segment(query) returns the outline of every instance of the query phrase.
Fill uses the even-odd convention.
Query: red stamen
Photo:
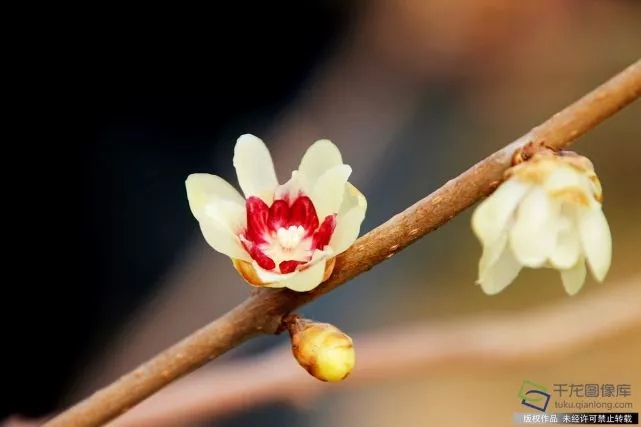
[[[274,261],[260,250],[257,245],[253,245],[250,251],[250,255],[257,263],[260,267],[266,270],[273,270],[276,265]]]
[[[289,220],[290,212],[288,204],[285,200],[275,200],[270,208],[269,213],[269,226],[272,231],[276,231],[282,227],[287,227]]]
[[[331,215],[328,215],[313,236],[313,240],[312,249],[318,249],[322,250],[329,242],[336,226],[336,215],[335,214]]]
[[[297,226],[301,225],[305,230],[305,237],[311,236],[319,225],[319,222],[315,208],[309,197],[305,196],[301,196],[294,201],[290,208],[290,219],[289,226]]]
[[[269,209],[263,200],[255,196],[251,196],[246,200],[247,229],[245,235],[247,239],[255,243],[265,243],[269,235],[269,230],[268,226],[269,220]]]
[[[249,197],[246,202],[247,222],[247,228],[241,238],[242,243],[245,248],[261,268],[271,271],[277,268],[275,261],[259,248],[266,248],[265,244],[275,244],[270,240],[275,238],[275,233],[281,228],[288,228],[292,226],[302,226],[305,231],[304,238],[312,238],[311,250],[322,249],[328,245],[336,226],[336,214],[327,216],[319,226],[319,219],[312,201],[308,196],[300,195],[293,200],[291,194],[287,194],[282,198],[274,201],[269,208],[261,198],[253,196]],[[298,266],[303,265],[309,261],[286,260],[277,264],[281,274],[285,274],[295,272]]]
[[[304,263],[305,262],[293,260],[289,260],[287,261],[282,261],[279,265],[280,272],[283,274],[291,273],[291,272],[295,271],[297,266]]]

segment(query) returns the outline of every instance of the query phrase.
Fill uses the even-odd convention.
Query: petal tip
[[[271,197],[278,185],[278,180],[275,171],[272,158],[268,148],[262,140],[251,134],[244,134],[238,138],[237,142],[234,149],[233,165],[236,170],[239,185],[246,197],[253,195],[259,195],[263,198],[267,194],[267,201],[271,202]]]
[[[601,268],[602,269],[594,270],[592,272],[593,276],[597,282],[602,283],[604,282],[606,278],[609,271],[609,266],[610,268],[609,262],[608,265]]]
[[[187,176],[185,180],[185,185],[189,190],[189,188],[193,188],[194,186],[199,184],[208,177],[210,176],[210,174],[204,173],[192,173]]]
[[[586,277],[586,267],[584,259],[580,259],[571,269],[561,270],[561,277],[564,289],[568,295],[572,296],[577,294],[581,290],[584,285]]]
[[[320,146],[325,145],[325,146],[338,149],[338,148],[330,139],[324,138],[322,138],[317,140],[311,145],[314,146]]]
[[[234,150],[234,157],[233,162],[235,166],[239,160],[239,156],[241,156],[245,153],[249,152],[250,153],[257,148],[263,150],[267,148],[263,140],[259,138],[252,134],[243,134],[237,139],[236,144]]]
[[[489,296],[493,296],[499,294],[503,289],[498,288],[489,286],[484,282],[478,280],[474,283],[479,286],[484,293]]]
[[[578,286],[574,288],[573,288],[566,286],[564,286],[565,291],[567,295],[571,297],[577,295],[582,288],[583,286],[583,284],[582,284]]]
[[[315,142],[307,149],[302,158],[298,169],[305,177],[309,182],[310,188],[318,180],[321,175],[333,167],[343,164],[342,156],[339,149],[334,143],[327,139],[320,139]]]
[[[254,135],[250,133],[240,135],[237,140],[237,144],[258,143],[264,143],[261,139]]]

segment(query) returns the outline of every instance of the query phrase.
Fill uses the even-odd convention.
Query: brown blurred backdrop
[[[318,137],[335,140],[354,171],[351,180],[368,197],[369,209],[363,233],[433,190],[486,155],[508,143],[641,57],[641,3],[633,0],[546,0],[528,3],[503,0],[378,0],[358,3],[349,19],[348,29],[326,57],[319,58],[291,100],[275,114],[260,136],[270,144],[281,180],[296,166],[306,147]],[[559,360],[538,360],[499,369],[467,364],[446,365],[439,371],[371,383],[343,391],[339,385],[307,411],[287,408],[297,415],[284,418],[240,418],[244,425],[355,426],[510,426],[513,412],[523,410],[516,396],[523,379],[541,383],[630,383],[636,412],[641,410],[641,330],[612,331],[612,339],[594,341],[589,347]],[[508,313],[567,299],[556,271],[525,271],[503,293],[489,298],[474,283],[480,248],[471,231],[469,211],[381,265],[302,311],[354,334],[415,320],[436,321],[477,313]],[[197,233],[194,220],[193,246],[159,279],[157,291],[88,366],[77,366],[78,379],[66,402],[72,402],[111,381],[239,302],[249,292],[224,256],[214,253]],[[590,278],[572,304],[578,304],[599,287],[611,287],[639,273],[641,186],[638,176],[641,153],[641,104],[635,103],[580,139],[573,148],[592,159],[604,189],[604,207],[613,234],[614,258],[608,278],[601,286]],[[222,360],[257,351],[283,341],[271,337],[260,344],[250,344]],[[227,134],[221,144],[232,147],[237,136],[245,130]],[[584,320],[579,318],[557,327],[570,331]],[[229,147],[215,160],[232,164]],[[638,301],[629,301],[620,310],[638,310]],[[230,417],[206,425],[236,425]],[[216,172],[235,182],[232,169]],[[522,340],[538,340],[539,336],[523,336]],[[600,312],[593,315],[606,318],[609,314]]]

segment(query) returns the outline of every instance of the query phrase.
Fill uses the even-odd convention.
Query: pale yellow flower
[[[205,240],[216,250],[230,257],[236,269],[247,282],[255,286],[286,287],[296,291],[309,291],[328,278],[333,269],[335,256],[349,248],[358,236],[367,206],[365,198],[348,180],[352,169],[343,163],[339,149],[329,140],[317,140],[305,153],[298,168],[287,183],[279,185],[270,153],[261,139],[247,133],[239,138],[235,147],[233,162],[244,197],[230,184],[218,176],[200,173],[190,175],[185,182],[191,211],[199,223]]]
[[[472,226],[483,247],[483,253],[479,263],[479,274],[477,282],[487,294],[499,293],[516,278],[522,267],[536,268],[547,267],[559,270],[565,290],[571,295],[577,294],[586,279],[586,262],[596,280],[602,283],[610,267],[612,247],[610,230],[602,209],[602,190],[592,164],[587,158],[568,152],[554,153],[550,151],[544,151],[508,170],[507,178],[496,191],[476,208],[472,218]]]

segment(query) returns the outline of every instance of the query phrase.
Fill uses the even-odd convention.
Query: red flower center
[[[246,200],[247,227],[243,234],[239,236],[244,247],[261,268],[272,271],[278,266],[278,271],[283,274],[294,272],[297,267],[310,261],[315,250],[322,250],[329,242],[336,225],[336,214],[328,215],[320,224],[314,205],[308,196],[300,195],[290,203],[285,200],[275,200],[270,207],[260,198],[252,196]]]

